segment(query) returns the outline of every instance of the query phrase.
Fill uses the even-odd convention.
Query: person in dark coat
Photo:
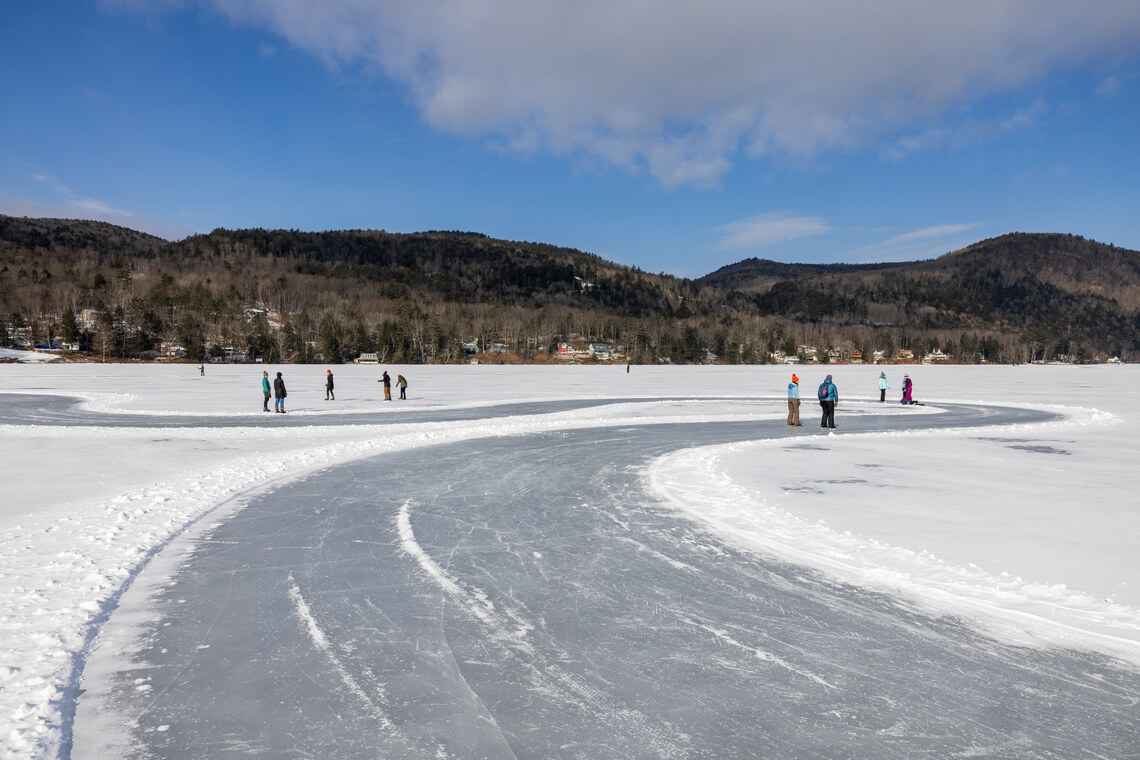
[[[273,383],[275,401],[274,402],[274,411],[278,413],[285,413],[284,403],[287,393],[281,372],[277,372],[276,378]]]
[[[334,387],[334,378],[331,369],[327,370],[326,381],[326,400],[335,400]]]
[[[391,379],[387,371],[384,370],[380,382],[383,382],[385,401],[391,401]]]
[[[830,373],[819,387],[818,392],[819,401],[822,408],[821,428],[826,429],[835,429],[834,414],[836,405],[838,401],[838,392]]]

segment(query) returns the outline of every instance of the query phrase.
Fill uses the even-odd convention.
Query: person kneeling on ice
[[[900,402],[903,405],[915,405],[912,394],[913,393],[912,389],[913,385],[909,375],[904,374],[903,389],[903,396]]]
[[[817,393],[822,410],[821,429],[835,429],[834,414],[836,405],[838,401],[838,392],[831,375],[829,373],[824,382],[820,384]]]
[[[274,405],[274,411],[278,413],[285,413],[284,404],[287,393],[281,372],[277,372],[276,377],[273,384],[275,400]]]

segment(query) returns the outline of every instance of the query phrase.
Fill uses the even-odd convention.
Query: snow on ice
[[[820,569],[840,579],[888,592],[911,604],[962,618],[988,634],[1020,644],[1089,648],[1140,666],[1140,502],[1133,477],[1140,445],[1140,377],[1131,366],[885,367],[893,386],[909,371],[921,408],[878,403],[878,367],[796,367],[802,381],[804,427],[783,437],[686,450],[658,459],[645,470],[644,481],[661,499],[730,543]],[[619,367],[387,367],[409,379],[409,401],[380,402],[379,367],[336,366],[337,401],[324,402],[324,365],[265,367],[285,374],[290,425],[269,425],[261,410],[261,366],[208,366],[201,377],[196,365],[70,364],[36,362],[0,365],[0,409],[31,394],[81,398],[83,424],[28,424],[0,418],[0,454],[5,474],[0,509],[0,587],[4,609],[0,633],[0,758],[56,757],[83,654],[132,577],[180,533],[204,519],[222,519],[258,490],[357,458],[459,440],[580,427],[722,420],[782,420],[790,371],[781,367]],[[860,420],[875,415],[937,415],[939,401],[1028,406],[1059,412],[1061,420],[1037,424],[873,433],[860,433]],[[436,422],[401,422],[407,413],[570,398],[614,401],[572,412]],[[815,428],[814,384],[833,373],[841,395],[834,436]],[[127,426],[109,419],[127,414],[149,426]],[[371,424],[329,424],[345,413]],[[192,416],[209,417],[216,424],[176,425]]]

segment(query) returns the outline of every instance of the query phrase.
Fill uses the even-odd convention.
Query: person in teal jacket
[[[793,373],[792,380],[788,386],[788,410],[787,425],[792,426],[801,426],[799,413],[800,407],[799,378]]]
[[[885,393],[890,387],[886,377],[885,372],[882,372],[878,381],[878,385],[880,390],[880,402],[885,403]]]
[[[834,415],[835,407],[838,401],[838,391],[830,373],[819,387],[818,392],[819,401],[823,411],[821,422],[821,428],[826,429],[835,429]]]
[[[264,395],[263,411],[268,412],[270,411],[268,407],[269,400],[271,396],[271,389],[270,382],[267,371],[263,371],[262,385],[263,397]]]

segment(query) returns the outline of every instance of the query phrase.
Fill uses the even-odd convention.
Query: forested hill
[[[50,337],[76,334],[75,315],[98,316],[99,324],[78,326],[80,344],[111,356],[142,356],[161,343],[184,345],[193,358],[221,346],[253,356],[283,361],[344,360],[372,350],[393,361],[462,361],[464,344],[502,344],[537,361],[561,340],[621,343],[640,360],[698,361],[709,347],[751,359],[760,354],[751,307],[743,297],[667,275],[649,274],[581,251],[539,243],[497,240],[472,232],[393,233],[371,230],[304,232],[289,230],[222,230],[170,243],[104,223],[0,217],[0,344],[17,341],[43,343]]]
[[[864,271],[874,271],[901,266],[895,263],[849,264],[814,264],[786,263],[757,258],[750,258],[723,267],[698,279],[698,283],[709,285],[724,290],[734,290],[746,293],[762,292],[775,283],[784,280],[795,280],[816,275],[841,274]]]
[[[712,309],[724,302],[724,297],[714,289],[664,275],[651,275],[578,250],[538,243],[505,241],[470,232],[429,232],[401,234],[370,230],[318,232],[254,230],[219,230],[171,244],[164,254],[174,261],[251,270],[266,280],[293,273],[328,280],[343,288],[349,282],[361,283],[393,299],[419,297],[426,301],[495,304],[535,308],[551,305],[597,308],[628,316],[684,316],[696,309]]]
[[[117,251],[133,254],[153,253],[169,244],[165,240],[142,232],[102,222],[82,220],[37,218],[22,218],[0,215],[0,250],[5,253],[22,249],[35,249],[43,252],[78,249]]]
[[[964,361],[1020,361],[1066,357],[1078,360],[1140,355],[1140,254],[1068,235],[1014,234],[988,240],[931,261],[872,265],[804,265],[748,260],[693,281],[622,266],[585,252],[539,243],[496,240],[474,232],[393,233],[371,230],[315,232],[222,229],[172,242],[100,222],[0,217],[0,344],[43,343],[60,336],[106,356],[143,357],[163,343],[181,345],[195,358],[226,349],[274,361],[340,361],[374,350],[386,361],[462,361],[464,344],[503,345],[523,360],[542,360],[558,342],[608,342],[622,347],[636,361],[770,362],[774,354],[802,355],[806,346],[843,361],[879,350],[893,358],[902,348],[918,356],[937,347]]]
[[[946,272],[961,279],[976,279],[985,273],[1009,281],[1034,280],[1070,295],[1088,295],[1110,298],[1126,311],[1140,309],[1140,253],[1072,235],[1014,233],[984,241],[934,260],[914,265],[915,272]]]
[[[1140,339],[1140,253],[1070,235],[1015,233],[984,241],[933,260],[867,267],[826,267],[819,271],[796,267],[777,280],[765,268],[743,267],[731,278],[736,288],[753,294],[753,301],[763,315],[778,315],[811,322],[834,321],[860,324],[875,328],[912,325],[922,330],[938,332],[993,331],[1018,334],[1034,355],[1059,353],[1081,355],[1094,349],[1113,353],[1137,350]],[[712,274],[699,282],[718,282]]]

